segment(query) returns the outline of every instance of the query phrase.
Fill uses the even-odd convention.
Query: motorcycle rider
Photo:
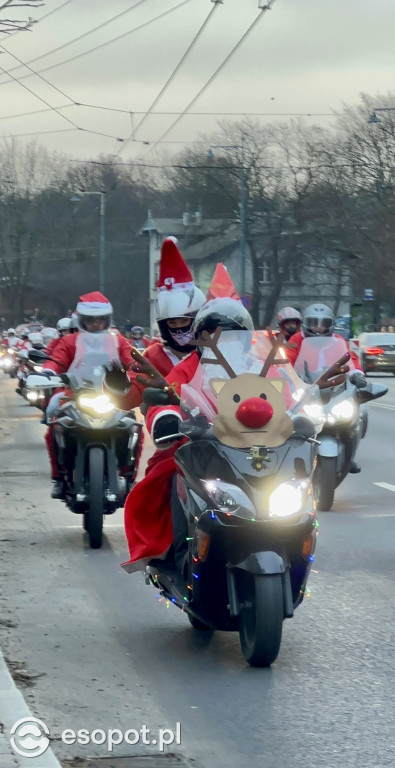
[[[300,312],[290,306],[286,306],[279,310],[277,316],[277,321],[279,332],[283,334],[286,342],[288,342],[293,335],[301,329],[302,318]]]
[[[141,351],[145,350],[148,346],[144,339],[145,336],[144,329],[140,326],[137,325],[132,327],[130,331],[130,335],[131,341],[134,347]]]
[[[15,346],[17,342],[17,337],[16,332],[14,328],[10,327],[7,331],[7,336],[5,340],[4,339],[5,345],[6,347],[11,348],[15,347]]]
[[[152,342],[143,352],[143,357],[159,371],[163,376],[167,376],[175,365],[193,350],[196,346],[189,344],[193,337],[193,322],[196,315],[205,302],[204,294],[195,286],[192,275],[177,246],[175,237],[167,237],[162,244],[158,284],[157,282],[156,319],[161,335],[161,340]],[[136,380],[136,373],[125,373],[110,365],[105,374],[105,388],[115,397],[120,408],[127,410],[141,405],[143,388]]]
[[[186,519],[178,498],[175,480],[175,469],[174,454],[179,444],[170,441],[163,444],[153,457],[157,459],[147,468],[146,476],[130,492],[125,504],[125,531],[129,546],[130,561],[137,570],[151,558],[163,555],[174,542],[174,560],[181,573],[183,570],[186,551]],[[229,298],[217,298],[205,303],[196,315],[192,331],[195,338],[205,330],[212,334],[217,326],[227,330],[244,330],[253,331],[253,324],[251,316],[240,301]],[[176,434],[181,416],[178,406],[149,407],[146,419],[146,425],[154,441],[160,437]],[[194,344],[194,351],[172,369],[165,381],[179,393],[182,385],[191,381],[197,369],[201,353]]]
[[[81,296],[76,309],[77,320],[79,330],[86,332],[84,342],[78,333],[69,333],[59,340],[56,347],[56,359],[46,361],[43,372],[50,376],[54,374],[66,373],[77,356],[89,352],[89,344],[95,349],[99,346],[104,347],[111,326],[113,311],[112,305],[102,293],[95,291]],[[64,489],[56,459],[55,446],[52,431],[50,426],[45,436],[46,443],[50,461],[53,485],[51,496],[56,499],[63,499]],[[133,361],[130,352],[131,346],[121,334],[115,336],[119,359],[124,369],[128,369]],[[50,401],[47,411],[48,422],[56,412],[62,392],[54,394]]]
[[[24,350],[27,351],[33,349],[41,350],[44,349],[44,340],[42,334],[36,331],[28,333],[26,344],[25,343]],[[17,372],[18,384],[15,391],[22,396],[23,388],[23,384],[30,372],[31,372],[28,366],[22,362]]]
[[[310,304],[303,312],[301,330],[295,333],[292,337],[290,342],[285,349],[287,356],[292,365],[294,365],[299,353],[304,338],[318,336],[333,336],[336,338],[343,338],[334,332],[334,325],[335,319],[334,314],[330,307],[322,303]],[[357,355],[350,349],[347,341],[345,341],[352,362],[356,370],[352,371],[349,375],[350,379],[359,387],[364,387],[366,380]],[[361,470],[360,466],[352,460],[349,471],[351,473],[359,473]]]
[[[46,352],[51,357],[60,340],[62,338],[70,333],[71,320],[72,319],[68,317],[64,317],[59,319],[56,325],[57,334],[57,338],[52,339],[48,344],[46,348]]]

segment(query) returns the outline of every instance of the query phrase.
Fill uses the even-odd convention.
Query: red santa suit
[[[157,450],[148,465],[145,477],[131,490],[126,500],[124,521],[130,556],[129,562],[123,564],[129,572],[142,569],[151,558],[163,556],[172,544],[173,537],[170,502],[172,479],[176,469],[174,455],[180,443],[175,443],[165,451]],[[167,382],[174,385],[175,390],[180,394],[181,386],[191,381],[196,371],[199,361],[198,352],[193,352],[176,365],[166,377]],[[180,409],[176,406],[149,407],[146,418],[147,429],[152,433],[157,419],[165,413],[180,416]]]

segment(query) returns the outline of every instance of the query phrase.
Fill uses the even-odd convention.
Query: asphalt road
[[[305,768],[306,764],[319,768],[382,768],[395,765],[395,676],[394,672],[395,618],[395,377],[373,376],[391,388],[387,396],[369,407],[369,429],[357,456],[364,469],[360,475],[349,476],[338,489],[332,512],[319,514],[320,525],[316,559],[309,584],[311,595],[284,626],[283,641],[278,659],[269,670],[252,669],[243,661],[237,635],[194,633],[182,612],[155,599],[155,588],[146,586],[141,574],[127,576],[118,565],[128,557],[120,510],[107,519],[104,549],[90,551],[79,521],[61,502],[51,500],[48,466],[39,414],[14,393],[15,382],[0,373],[0,607],[0,647],[19,675],[31,711],[49,726],[56,755],[63,757],[107,756],[106,746],[65,746],[59,739],[64,729],[150,728],[154,732],[181,724],[181,745],[173,749],[197,768]],[[152,745],[114,746],[114,755],[157,755]]]

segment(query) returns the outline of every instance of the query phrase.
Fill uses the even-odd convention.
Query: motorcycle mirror
[[[316,428],[313,422],[309,418],[302,416],[296,416],[293,420],[293,428],[294,430],[293,437],[300,437],[306,440],[315,436],[316,432]]]
[[[148,406],[159,405],[167,405],[170,403],[168,393],[159,388],[149,387],[144,390],[143,395],[143,399],[144,403]]]
[[[45,360],[50,360],[53,358],[50,358],[44,350],[39,350],[33,349],[28,351],[28,357],[31,362],[39,364]]]
[[[388,393],[388,389],[385,385],[370,383],[366,387],[358,390],[357,395],[358,400],[361,404],[383,396]]]

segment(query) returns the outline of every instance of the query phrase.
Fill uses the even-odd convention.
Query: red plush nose
[[[251,428],[260,428],[267,424],[273,415],[273,409],[270,403],[264,399],[259,397],[252,397],[243,401],[238,407],[235,416],[245,426]]]

